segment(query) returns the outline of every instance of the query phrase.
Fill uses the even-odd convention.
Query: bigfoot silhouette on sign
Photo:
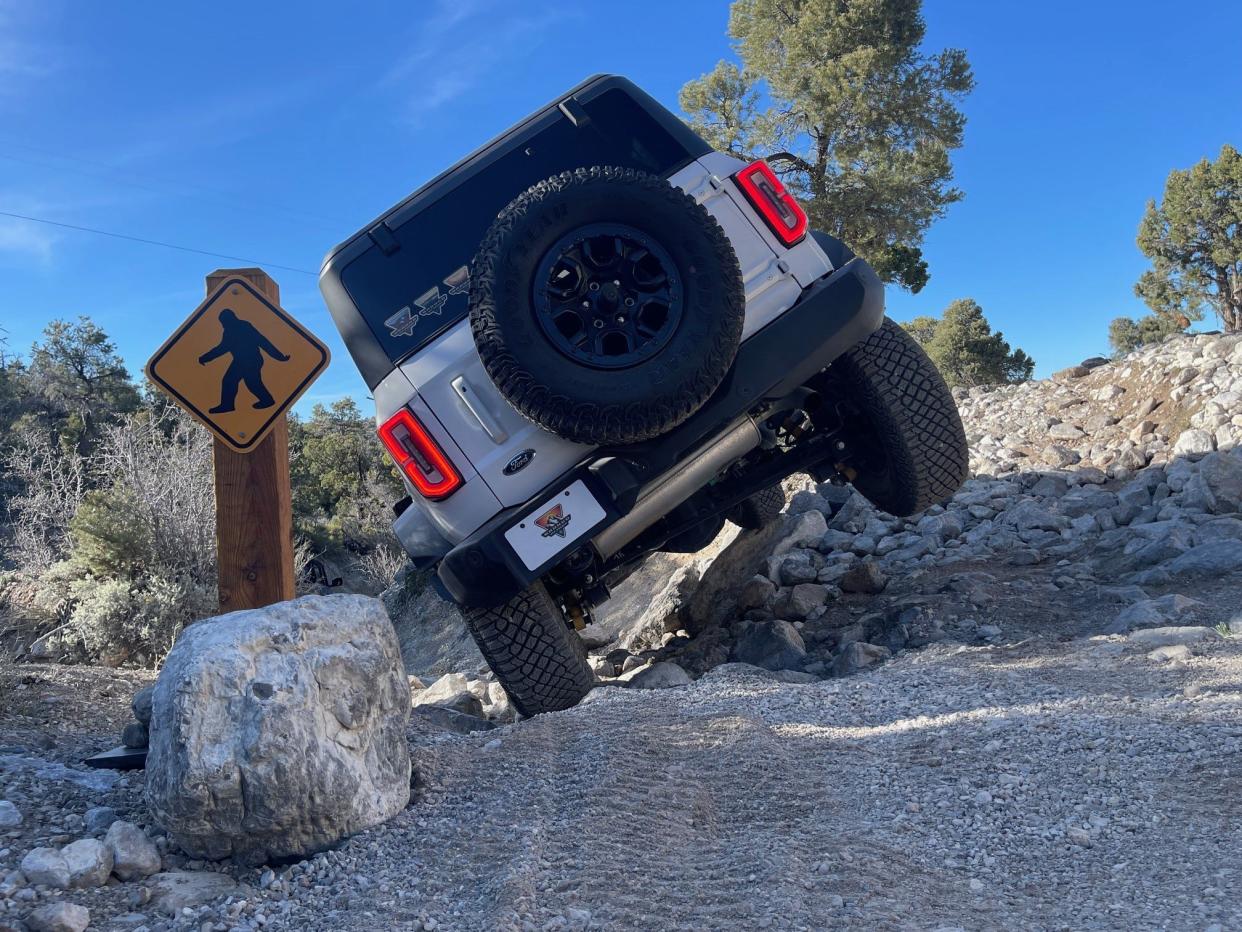
[[[288,361],[290,357],[279,350],[252,324],[237,317],[234,311],[226,308],[218,314],[223,333],[219,344],[199,357],[198,361],[202,366],[225,354],[231,354],[231,362],[223,377],[220,403],[208,411],[213,414],[233,412],[239,384],[243,382],[256,399],[254,409],[271,408],[276,402],[262,381],[263,352],[278,362]]]

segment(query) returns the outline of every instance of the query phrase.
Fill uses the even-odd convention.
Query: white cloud
[[[433,112],[453,102],[502,69],[518,54],[528,53],[542,42],[551,25],[565,20],[568,14],[563,11],[546,7],[537,11],[523,10],[521,5],[502,4],[496,0],[441,0],[431,16],[419,24],[418,30],[405,55],[395,62],[377,85],[383,89],[399,86],[409,88],[403,113],[406,120],[416,125]]]
[[[51,265],[53,247],[57,240],[56,235],[48,228],[26,221],[0,216],[0,258],[7,256],[20,259],[33,259],[43,265]]]
[[[0,98],[20,98],[32,79],[44,77],[56,70],[55,57],[51,47],[39,38],[40,21],[48,10],[45,6],[33,4],[20,5],[16,0],[0,0]]]

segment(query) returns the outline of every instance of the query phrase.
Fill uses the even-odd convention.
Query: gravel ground
[[[1176,661],[1153,659],[1153,645],[1131,637],[1026,640],[1003,646],[935,645],[853,678],[792,686],[729,664],[683,689],[656,691],[599,688],[579,708],[464,738],[412,725],[418,786],[410,808],[388,825],[350,840],[339,849],[273,872],[226,867],[243,884],[231,899],[200,907],[174,921],[143,913],[128,883],[64,896],[91,905],[96,928],[203,929],[557,929],[561,928],[1180,929],[1242,928],[1236,845],[1242,735],[1242,638],[1213,636]],[[103,793],[67,780],[53,787],[63,826],[73,833],[74,809],[105,802],[140,819],[137,781],[123,780]],[[30,779],[0,769],[0,797],[17,788],[29,807]],[[0,850],[0,874],[12,868],[35,838]]]
[[[1231,929],[1242,925],[1236,840],[1242,723],[1242,639],[1220,638],[1193,647],[1191,657],[1171,663],[1150,658],[1151,645],[1113,637],[1054,642],[1035,639],[1004,647],[939,646],[906,654],[871,674],[808,685],[787,685],[726,665],[686,689],[651,692],[601,688],[577,709],[466,738],[414,731],[418,788],[412,807],[387,826],[352,839],[340,849],[271,875],[236,873],[249,884],[231,903],[205,907],[175,924],[180,928],[252,928],[261,914],[268,929],[774,928],[963,929]]]
[[[933,647],[856,678],[793,687],[723,666],[686,689],[655,692],[598,689],[584,706],[477,737],[447,741],[422,754],[420,799],[394,826],[349,843],[337,856],[384,893],[356,895],[360,909],[329,916],[342,929],[371,929],[424,913],[446,928],[622,927],[652,929],[754,928],[1181,929],[1238,928],[1242,920],[1237,860],[1242,643],[1223,637],[1175,664],[1149,659],[1150,647],[1115,637],[1055,643],[1035,640],[1004,648]]]

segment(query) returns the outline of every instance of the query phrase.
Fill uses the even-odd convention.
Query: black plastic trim
[[[557,563],[562,554],[533,571],[527,570],[504,539],[504,532],[532,509],[577,479],[583,480],[605,510],[607,524],[632,509],[640,486],[688,458],[701,444],[766,398],[779,399],[804,383],[882,325],[884,312],[883,286],[873,270],[863,261],[855,258],[806,290],[799,302],[743,344],[723,385],[697,413],[672,432],[647,443],[593,452],[590,462],[559,478],[522,505],[503,511],[451,550],[441,561],[437,574],[450,599],[465,608],[484,608],[504,603]],[[818,347],[808,354],[807,345]]]

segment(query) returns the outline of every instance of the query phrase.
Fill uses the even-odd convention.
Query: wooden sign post
[[[216,438],[213,453],[216,505],[218,585],[221,612],[259,607],[295,597],[292,528],[292,511],[287,418],[283,413],[251,453],[238,453]],[[261,269],[218,270],[206,276],[206,291],[209,296],[231,276],[243,277],[274,305],[280,306],[279,285]]]
[[[259,607],[291,598],[295,595],[287,410],[326,367],[330,356],[326,347],[279,307],[279,287],[261,268],[220,269],[206,276],[207,298],[151,358],[146,369],[148,377],[213,432],[219,605],[223,612]]]

